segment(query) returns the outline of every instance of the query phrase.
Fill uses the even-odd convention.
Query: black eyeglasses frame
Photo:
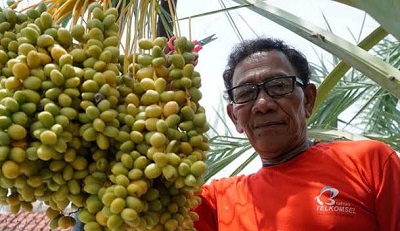
[[[304,86],[307,84],[304,84],[303,80],[296,76],[281,76],[277,77],[271,78],[263,82],[255,84],[256,83],[246,83],[238,85],[227,90],[227,92],[231,101],[231,103],[239,104],[243,104],[254,100],[258,97],[260,89],[260,88],[264,88],[266,94],[273,98],[278,98],[278,97],[292,93],[294,89],[294,84],[297,83],[302,86]],[[288,92],[284,94],[278,95],[273,95],[271,96],[268,92],[265,87],[265,84],[271,81],[273,81],[279,79],[286,79],[288,78],[292,79],[293,84],[292,91]],[[234,100],[232,92],[234,89],[247,85],[256,86],[257,92],[257,94],[255,94],[255,97],[246,101],[238,103]]]

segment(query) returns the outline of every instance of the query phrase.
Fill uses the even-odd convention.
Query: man
[[[229,58],[227,68],[223,73],[228,101],[227,111],[238,132],[245,134],[254,148],[260,156],[263,166],[256,174],[213,180],[209,185],[205,185],[201,195],[203,202],[196,210],[200,218],[195,224],[196,229],[200,231],[228,230],[233,231],[323,231],[327,230],[350,231],[400,231],[400,161],[395,151],[383,143],[376,141],[339,141],[328,143],[313,143],[307,139],[307,120],[312,112],[316,95],[316,86],[309,83],[310,73],[308,62],[302,54],[279,40],[264,38],[260,38],[240,43],[233,51]]]

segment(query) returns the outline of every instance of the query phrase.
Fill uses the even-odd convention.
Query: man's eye
[[[249,90],[247,89],[241,89],[236,91],[236,96],[239,97],[243,97],[243,95],[247,95],[249,92]]]
[[[284,82],[273,82],[275,83],[271,83],[268,87],[272,89],[284,89],[288,87],[288,84]]]
[[[241,97],[248,96],[252,92],[256,90],[256,86],[254,85],[246,85],[235,89],[235,94],[237,97]]]

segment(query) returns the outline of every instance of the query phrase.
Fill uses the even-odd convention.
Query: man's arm
[[[201,204],[194,210],[198,215],[199,216],[199,220],[198,221],[194,223],[194,228],[195,227],[197,231],[217,231],[218,229],[217,214],[215,204],[212,198],[215,198],[211,192],[213,191],[210,186],[211,185],[207,185],[203,187],[203,189],[202,193],[200,196],[202,200]]]
[[[380,179],[380,183],[377,187],[377,195],[375,203],[376,213],[380,230],[385,231],[400,231],[400,159],[398,155],[394,152],[392,153],[384,164],[382,168]]]

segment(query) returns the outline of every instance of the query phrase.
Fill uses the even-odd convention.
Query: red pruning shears
[[[213,34],[203,39],[198,41],[197,40],[191,41],[195,44],[195,48],[194,46],[193,51],[197,53],[199,51],[203,48],[203,46],[207,44],[216,39],[218,38],[213,36],[215,36],[215,34]]]

